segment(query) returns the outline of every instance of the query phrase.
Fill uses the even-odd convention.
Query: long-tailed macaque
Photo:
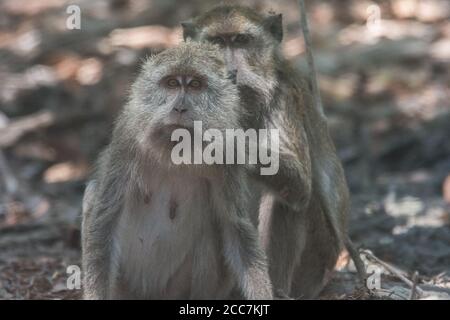
[[[244,167],[239,165],[173,164],[172,151],[176,144],[172,139],[173,130],[184,129],[193,134],[194,121],[201,121],[205,129],[214,128],[220,131],[246,127],[237,87],[230,78],[218,47],[210,44],[186,43],[152,57],[147,61],[132,88],[130,100],[116,121],[111,142],[99,159],[95,176],[86,189],[83,206],[82,238],[84,279],[84,297],[90,299],[224,299],[228,298],[271,299],[273,294],[264,252],[259,246],[257,227],[252,221],[252,216],[258,215],[258,207],[251,204],[251,183]]]
[[[260,236],[269,258],[269,271],[273,286],[279,295],[297,298],[315,298],[328,280],[347,237],[347,216],[349,209],[349,194],[342,166],[329,134],[326,120],[314,106],[310,90],[305,79],[280,54],[280,44],[283,38],[282,17],[278,14],[260,14],[247,7],[235,6],[219,6],[187,22],[182,23],[184,39],[218,44],[221,48],[230,74],[234,75],[245,110],[252,116],[252,128],[277,128],[280,134],[280,166],[278,174],[271,176],[260,176],[257,167],[251,168],[252,176],[271,192],[262,199],[259,220]]]

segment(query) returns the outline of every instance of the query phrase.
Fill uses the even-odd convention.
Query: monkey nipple
[[[148,205],[150,203],[151,197],[153,195],[149,194],[145,194],[144,199],[144,203]]]
[[[176,213],[178,205],[175,201],[171,201],[170,206],[169,212],[169,216],[171,220],[174,220],[176,216]]]

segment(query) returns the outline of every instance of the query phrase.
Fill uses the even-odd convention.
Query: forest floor
[[[320,299],[403,299],[416,298],[450,298],[450,88],[450,10],[447,1],[427,1],[431,9],[406,11],[396,5],[397,1],[385,1],[380,5],[385,21],[375,35],[368,33],[365,23],[366,8],[358,8],[362,1],[315,2],[310,9],[320,83],[331,133],[343,162],[352,196],[349,234],[359,249],[371,251],[366,260],[369,270],[384,263],[381,287],[370,294],[358,288],[358,278],[347,255],[343,254],[337,265],[339,270]],[[81,290],[67,290],[67,266],[80,265],[80,222],[82,194],[94,159],[109,140],[112,121],[126,99],[126,93],[135,76],[142,58],[149,54],[174,45],[180,40],[179,22],[205,9],[207,1],[198,0],[170,7],[171,1],[135,8],[136,1],[88,1],[80,1],[83,14],[82,31],[65,29],[67,0],[55,0],[26,5],[26,1],[6,0],[0,3],[0,146],[0,299],[79,299]],[[286,34],[282,52],[304,71],[303,48],[294,1],[277,1],[278,11],[284,13]]]

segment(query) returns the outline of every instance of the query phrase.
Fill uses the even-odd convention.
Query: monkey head
[[[194,121],[201,121],[203,130],[214,128],[222,131],[240,127],[239,97],[237,87],[230,79],[219,48],[215,45],[204,43],[186,42],[175,48],[168,49],[151,57],[145,62],[139,75],[132,87],[131,100],[128,104],[124,113],[128,129],[134,131],[133,136],[137,138],[139,145],[150,150],[155,153],[166,153],[171,150],[174,144],[171,140],[172,132],[176,129],[186,129],[192,132],[194,128]]]
[[[229,72],[236,75],[236,81],[240,87],[245,86],[258,90],[263,97],[270,98],[276,85],[276,60],[280,43],[283,37],[282,18],[281,14],[274,14],[264,15],[257,13],[250,8],[238,6],[219,6],[195,18],[191,21],[182,23],[184,40],[190,39],[201,42],[208,42],[220,45]]]

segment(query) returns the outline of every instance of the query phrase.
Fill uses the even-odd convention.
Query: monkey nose
[[[238,70],[237,69],[233,69],[228,71],[228,79],[230,79],[234,85],[235,84],[237,83],[237,74]]]
[[[185,106],[181,105],[174,107],[174,109],[173,110],[181,114],[182,113],[186,112],[187,110],[187,108]]]

